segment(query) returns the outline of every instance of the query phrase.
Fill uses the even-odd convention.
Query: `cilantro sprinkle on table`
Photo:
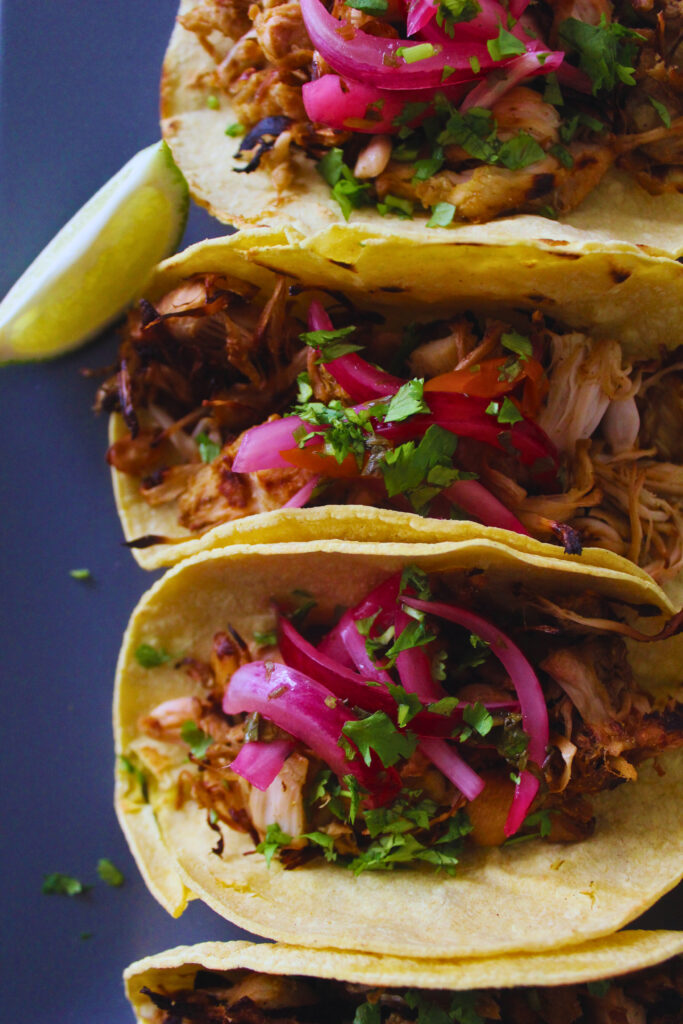
[[[55,872],[45,876],[42,886],[42,892],[45,894],[57,894],[69,896],[74,896],[86,893],[91,887],[84,884],[76,878],[63,873]]]
[[[121,887],[125,881],[123,873],[116,867],[110,859],[103,858],[98,861],[97,868],[98,874],[102,881],[112,887]]]
[[[76,580],[87,581],[92,579],[92,576],[90,570],[86,568],[78,568],[70,570],[69,574],[72,578]]]

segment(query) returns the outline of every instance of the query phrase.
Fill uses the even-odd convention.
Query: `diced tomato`
[[[487,360],[466,369],[451,371],[428,380],[423,387],[425,392],[435,391],[456,393],[485,398],[492,398],[509,393],[525,378],[531,382],[529,405],[537,403],[536,408],[530,413],[524,415],[532,415],[537,411],[545,391],[541,393],[544,376],[543,366],[534,358],[519,361],[519,372],[510,380],[500,373],[508,362],[508,357],[500,357]]]
[[[308,446],[304,449],[296,448],[280,452],[281,457],[286,461],[299,468],[323,475],[328,478],[350,478],[360,476],[360,471],[355,457],[351,454],[347,455],[342,463],[338,463],[335,457],[322,452],[322,440],[319,444]]]

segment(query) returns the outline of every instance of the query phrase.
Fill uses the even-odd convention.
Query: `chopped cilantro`
[[[444,163],[445,159],[443,149],[439,144],[433,148],[431,157],[415,161],[415,173],[413,178],[413,182],[427,180],[440,170]]]
[[[473,74],[478,75],[481,70],[481,65],[479,59],[475,56],[471,56],[469,59],[469,63]]]
[[[384,417],[385,422],[401,422],[416,414],[429,412],[429,407],[423,397],[424,379],[412,379],[403,384],[392,398]]]
[[[457,446],[457,436],[437,425],[431,425],[417,445],[411,440],[386,453],[379,465],[389,497],[402,493],[406,494],[415,510],[420,512],[426,509],[433,498],[452,482],[465,476],[452,466],[452,457]]]
[[[277,642],[277,632],[274,628],[273,630],[262,632],[254,630],[253,635],[254,640],[259,647],[265,647],[274,646]]]
[[[85,941],[90,939],[93,937],[93,933],[84,931],[82,932],[81,932],[79,938],[80,936],[81,941]]]
[[[74,580],[88,581],[92,579],[92,576],[90,570],[86,568],[79,568],[70,570],[69,574]]]
[[[276,822],[267,826],[265,839],[257,845],[256,852],[263,854],[269,868],[274,855],[281,847],[286,846],[292,841],[292,837],[282,831]]]
[[[515,353],[523,360],[530,358],[533,354],[533,350],[531,342],[529,338],[514,331],[501,334],[501,343],[503,347]]]
[[[500,61],[508,57],[522,54],[526,51],[523,43],[500,25],[498,37],[487,41],[487,49],[493,61]]]
[[[453,38],[456,24],[473,20],[481,11],[481,5],[475,0],[440,0],[437,8],[436,19],[438,25],[443,28],[448,37]]]
[[[244,125],[238,122],[236,122],[229,125],[225,128],[225,135],[232,137],[239,137],[245,134],[246,130]]]
[[[213,110],[219,109],[220,105],[220,102],[217,96],[211,93],[207,98],[206,102],[208,107]]]
[[[569,169],[573,167],[574,163],[574,159],[569,150],[560,144],[555,144],[548,149],[549,154],[555,157],[564,167]]]
[[[497,155],[497,162],[511,170],[520,170],[543,159],[545,155],[544,150],[534,138],[526,133],[522,132],[501,144]]]
[[[292,591],[292,595],[296,600],[297,603],[295,609],[288,616],[291,621],[296,624],[301,624],[305,619],[310,611],[318,605],[311,592],[301,589],[296,589]]]
[[[449,65],[444,65],[442,72],[441,81],[442,83],[446,81],[451,75],[455,73],[455,68]]]
[[[302,837],[322,847],[324,851],[324,856],[327,861],[335,861],[338,855],[334,847],[334,840],[332,836],[322,832],[316,831],[311,833],[303,833]]]
[[[392,667],[395,663],[396,659],[401,652],[428,644],[434,639],[434,635],[426,626],[422,620],[412,619],[386,651],[386,661],[387,667]],[[406,607],[406,611],[415,611]]]
[[[492,400],[487,407],[485,412],[496,417],[499,423],[504,424],[512,424],[522,421],[523,417],[514,403],[507,395],[502,402],[496,400]]]
[[[396,57],[402,57],[406,63],[410,64],[433,57],[437,51],[433,44],[427,42],[414,45],[398,47],[395,52]]]
[[[384,13],[388,10],[388,0],[344,0],[345,6],[362,11],[367,14],[372,16]]]
[[[557,78],[556,72],[552,72],[545,77],[545,87],[543,95],[544,102],[557,106],[562,106],[564,102]]]
[[[523,767],[526,762],[526,753],[529,742],[529,736],[522,728],[520,716],[512,715],[507,716],[503,724],[503,732],[497,743],[497,752],[510,763],[519,764]]]
[[[319,330],[301,333],[299,337],[306,345],[320,350],[321,354],[319,362],[327,363],[348,353],[361,350],[364,346],[348,342],[344,342],[340,340],[355,332],[356,327],[352,325],[343,328],[328,330]]]
[[[588,75],[592,82],[594,96],[602,89],[613,90],[619,82],[629,85],[636,84],[633,75],[637,52],[636,40],[641,40],[645,37],[617,22],[607,23],[603,13],[599,25],[595,26],[574,18],[569,18],[562,22],[559,28],[559,36],[561,43],[579,54],[579,67]]]
[[[371,1003],[367,1001],[357,1007],[353,1021],[353,1024],[381,1024],[382,1020],[382,1015],[381,1008],[379,1003]]]
[[[356,778],[352,775],[344,775],[343,780],[347,788],[340,791],[340,795],[349,798],[348,821],[352,824],[354,823],[359,809],[361,796],[359,784]]]
[[[125,881],[123,873],[116,867],[110,859],[106,858],[102,858],[98,861],[97,870],[99,876],[103,882],[112,887],[121,887]]]
[[[415,693],[408,693],[402,685],[389,683],[388,688],[391,695],[397,703],[398,709],[397,720],[399,728],[403,728],[412,718],[425,708]]]
[[[412,219],[414,208],[414,202],[410,199],[387,194],[382,202],[377,202],[377,210],[383,216],[393,214],[405,219]]]
[[[221,450],[221,446],[215,442],[211,440],[205,432],[201,432],[196,438],[202,463],[212,463],[218,456]]]
[[[135,659],[141,667],[148,669],[158,667],[172,659],[172,655],[162,648],[157,648],[150,644],[146,643],[142,643],[136,649],[134,653]]]
[[[57,872],[45,875],[41,890],[45,894],[57,894],[69,896],[81,895],[87,892],[91,887],[83,884],[78,878]]]
[[[313,397],[313,390],[308,373],[304,371],[297,376],[297,384],[298,388],[297,399],[297,403],[306,403]]]
[[[194,721],[190,719],[182,723],[180,732],[182,740],[188,745],[193,756],[197,758],[203,758],[213,742],[212,737],[203,731]]]
[[[344,162],[342,149],[335,147],[328,151],[316,166],[318,172],[331,188],[334,196],[341,208],[344,217],[347,221],[353,208],[357,208],[368,202],[370,185],[355,178],[351,169]]]
[[[421,600],[431,600],[432,594],[427,573],[420,569],[415,565],[409,565],[404,568],[401,577],[400,586],[399,590],[400,594],[404,594],[410,589],[414,590],[417,596]]]
[[[385,712],[378,711],[368,717],[357,721],[349,721],[344,724],[341,732],[354,742],[366,764],[370,766],[373,751],[377,754],[384,767],[390,767],[400,759],[410,757],[414,751],[418,740],[417,736],[404,730],[399,731]]]
[[[551,811],[545,810],[541,810],[525,817],[524,824],[525,827],[534,827],[538,826],[539,830],[538,834],[541,838],[545,838],[550,835],[552,828],[552,824],[550,818]]]
[[[661,120],[667,128],[671,128],[671,116],[666,106],[661,102],[651,96],[648,96],[649,101],[659,116]]]
[[[447,226],[453,221],[456,210],[455,204],[447,202],[440,202],[431,207],[431,216],[427,223],[426,227],[443,227]]]
[[[477,702],[473,705],[467,705],[463,711],[463,720],[474,731],[483,737],[487,736],[493,726],[493,718],[483,704]]]
[[[586,983],[588,991],[591,996],[601,998],[605,996],[611,987],[611,982],[607,979],[595,981]]]
[[[333,146],[317,164],[317,171],[332,188],[339,181],[342,176],[342,168],[345,166],[343,156],[343,149]]]
[[[147,780],[145,774],[140,768],[136,766],[130,758],[124,755],[120,755],[119,759],[121,766],[126,772],[134,777],[140,789],[144,802],[148,802],[148,793]]]

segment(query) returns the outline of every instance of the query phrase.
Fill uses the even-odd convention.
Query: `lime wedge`
[[[0,362],[40,359],[58,355],[87,341],[118,316],[143,291],[153,267],[178,247],[186,224],[189,202],[187,185],[164,142],[158,142],[134,155],[71,219],[25,271],[0,304]]]

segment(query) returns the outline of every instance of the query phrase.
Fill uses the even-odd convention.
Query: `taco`
[[[630,339],[619,343],[600,320],[594,333],[558,323],[560,313],[585,319],[587,313],[573,300],[558,311],[554,298],[527,292],[535,271],[520,272],[499,303],[471,299],[469,278],[460,288],[452,274],[465,259],[447,246],[406,250],[403,277],[419,281],[424,262],[443,260],[439,278],[407,292],[364,290],[362,278],[354,290],[320,292],[304,284],[335,282],[323,263],[295,283],[248,263],[229,241],[199,245],[163,267],[147,298],[130,314],[121,344],[117,371],[100,387],[98,406],[116,411],[108,454],[126,535],[145,566],[173,563],[197,548],[188,542],[209,532],[208,544],[334,538],[405,542],[458,539],[473,529],[469,520],[512,532],[518,545],[533,537],[575,554],[585,545],[629,558],[659,580],[673,585],[683,565],[683,376],[678,333],[669,326],[658,336],[650,320],[632,322]],[[652,262],[633,265],[631,297],[635,303],[652,282]],[[392,252],[382,245],[373,254],[391,281]],[[547,275],[550,297],[560,292],[559,272]],[[511,301],[518,286],[526,300]]]
[[[474,240],[559,238],[616,245],[625,241],[677,257],[683,249],[682,149],[683,111],[678,11],[660,0],[649,6],[627,2],[500,4],[492,0],[413,0],[406,4],[391,0],[292,0],[282,3],[235,0],[183,0],[164,64],[161,91],[162,131],[197,200],[225,223],[284,225],[304,235],[345,220],[375,228],[386,218],[403,220],[397,233],[475,222]]]
[[[683,935],[679,932],[623,932],[566,951],[454,961],[422,961],[246,942],[210,943],[173,949],[134,963],[124,973],[127,994],[140,1024],[181,1024],[185,1022],[233,1024],[302,1024],[321,1020],[333,1024],[426,1024],[481,1024],[501,1020],[509,1024],[619,1024],[677,1024],[683,1014]]]
[[[192,894],[243,928],[282,941],[428,958],[546,950],[610,933],[641,912],[679,879],[683,857],[680,806],[682,711],[676,697],[657,689],[656,650],[643,681],[632,677],[627,644],[668,636],[681,626],[662,591],[642,576],[544,557],[544,549],[517,551],[483,533],[460,543],[426,545],[292,544],[211,550],[180,563],[146,594],[131,619],[119,660],[115,701],[118,816],[150,890],[171,913],[179,914]]]

